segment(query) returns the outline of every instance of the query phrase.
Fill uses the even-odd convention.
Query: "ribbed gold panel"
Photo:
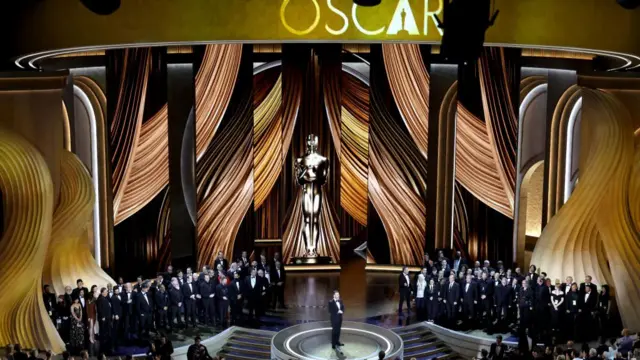
[[[58,203],[54,212],[50,246],[47,253],[43,274],[44,283],[53,286],[57,294],[63,294],[65,286],[74,284],[79,275],[88,284],[97,284],[100,288],[108,283],[115,284],[115,281],[98,266],[90,250],[87,230],[92,216],[94,200],[92,181],[88,172],[77,156],[65,150],[62,154],[61,171],[61,188]]]
[[[56,353],[62,352],[65,347],[49,317],[42,301],[42,271],[48,246],[50,242],[54,195],[53,185],[47,164],[38,150],[21,137],[3,128],[0,132],[0,187],[2,194],[5,230],[0,243],[0,253],[2,257],[0,264],[0,287],[6,291],[0,291],[0,344],[19,343],[26,348],[48,349]]]
[[[427,153],[429,98],[429,75],[426,69],[420,50],[420,44],[383,44],[382,47],[387,77],[398,109],[411,136],[425,158]]]
[[[634,164],[633,122],[627,109],[612,95],[593,90],[582,89],[579,94],[583,99],[582,121],[581,125],[580,180],[569,199],[548,223],[537,242],[531,261],[549,274],[551,278],[572,275],[579,280],[590,274],[597,284],[612,283],[624,325],[634,331],[640,330],[640,308],[636,307],[640,300],[640,288],[636,285],[640,279],[640,238],[629,212],[630,195],[634,196],[634,180],[630,181]]]

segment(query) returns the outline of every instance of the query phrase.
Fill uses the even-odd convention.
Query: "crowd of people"
[[[482,329],[491,333],[512,331],[518,335],[526,335],[538,342],[550,345],[566,340],[585,341],[595,340],[599,336],[608,337],[612,335],[612,318],[610,312],[609,286],[603,284],[599,287],[593,283],[591,276],[586,276],[585,281],[579,284],[569,275],[563,281],[550,279],[545,272],[531,265],[526,273],[519,268],[509,269],[499,260],[494,269],[489,261],[479,262],[469,265],[459,251],[455,253],[453,260],[447,259],[440,250],[436,260],[431,259],[428,254],[424,254],[424,267],[412,278],[406,266],[399,278],[400,301],[397,310],[401,313],[404,305],[411,311],[410,301],[414,300],[418,319],[434,322],[454,329]]]
[[[259,261],[250,261],[245,250],[236,261],[230,262],[219,252],[212,266],[202,266],[201,271],[195,274],[189,266],[184,271],[168,266],[165,272],[159,273],[155,279],[145,280],[140,276],[135,283],[125,283],[121,277],[116,284],[94,285],[88,290],[81,279],[77,280],[76,287],[66,286],[65,293],[57,296],[50,285],[44,285],[44,303],[49,315],[72,354],[77,354],[86,349],[93,353],[111,354],[119,346],[139,341],[149,342],[151,332],[161,334],[165,331],[170,332],[176,329],[203,326],[217,327],[223,329],[231,324],[254,325],[267,308],[284,308],[284,289],[286,281],[286,273],[281,263],[280,254],[276,252],[269,262],[264,254]],[[245,307],[248,311],[248,316],[243,315]]]

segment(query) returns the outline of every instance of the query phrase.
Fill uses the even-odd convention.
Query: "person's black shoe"
[[[332,345],[332,349],[334,349],[335,351],[336,347],[335,345],[334,345]]]
[[[344,346],[344,343],[338,343],[339,346]]]

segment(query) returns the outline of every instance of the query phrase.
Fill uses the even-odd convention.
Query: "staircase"
[[[229,360],[258,360],[262,359],[267,360],[271,359],[271,340],[275,332],[263,331],[264,330],[256,331],[248,329],[238,329],[231,335],[218,353],[218,356],[222,356]]]
[[[417,324],[408,327],[404,327],[393,329],[402,339],[404,343],[404,360],[416,359],[417,360],[449,360],[460,359],[462,358],[443,342],[438,339],[424,324]]]

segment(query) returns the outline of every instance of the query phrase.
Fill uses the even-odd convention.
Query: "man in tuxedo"
[[[409,313],[410,311],[411,285],[409,274],[409,270],[407,266],[402,267],[402,272],[399,276],[399,288],[400,298],[398,306],[398,312],[401,313],[402,311],[402,305],[406,300],[407,309]]]
[[[135,307],[134,296],[131,283],[125,283],[124,286],[124,292],[122,295],[122,308],[123,312],[122,317],[122,333],[125,338],[128,339],[132,330],[132,328],[135,329],[135,317],[133,316]]]
[[[579,289],[580,294],[584,297],[585,292],[586,294],[585,288],[590,286],[591,290],[592,295],[593,294],[597,294],[598,292],[597,285],[592,283],[592,277],[588,274],[585,278],[585,282],[581,283]]]
[[[244,288],[245,292],[245,298],[247,302],[247,306],[249,313],[249,321],[253,320],[258,304],[260,300],[261,290],[261,286],[260,281],[257,277],[257,269],[252,269],[249,277],[245,278],[245,284]]]
[[[456,283],[454,275],[450,275],[448,283],[446,285],[444,297],[443,301],[445,304],[447,315],[447,319],[452,326],[455,322],[456,315],[458,302],[460,298],[460,286]]]
[[[228,295],[230,303],[231,316],[230,321],[233,326],[238,323],[242,314],[243,303],[244,283],[240,276],[240,270],[238,269],[233,275],[233,279],[229,287],[228,291]]]
[[[269,290],[270,284],[267,278],[263,269],[258,269],[257,273],[257,277],[260,285],[260,293],[259,300],[257,304],[257,317],[264,316],[266,307],[269,301],[269,295],[270,288]]]
[[[340,294],[336,289],[333,295],[333,299],[329,302],[328,307],[331,318],[332,332],[331,344],[333,349],[337,349],[338,346],[344,346],[344,344],[340,342],[340,334],[344,311],[345,310],[344,305],[340,299]]]
[[[225,329],[226,325],[226,321],[227,315],[229,308],[229,292],[228,281],[227,277],[223,277],[220,284],[217,285],[216,290],[216,296],[218,300],[217,307],[218,313],[218,317],[220,321],[220,326]]]
[[[538,275],[536,272],[537,268],[535,264],[534,266],[533,263],[529,268],[529,272],[528,274],[529,278],[531,281],[530,285],[534,285],[534,283],[537,287],[537,283]]]
[[[77,282],[77,286],[74,290],[73,288],[72,297],[79,297],[80,291],[80,290],[84,290],[85,300],[89,295],[87,294],[89,294],[88,290],[85,286],[84,288],[83,280],[82,279],[78,279]]]
[[[214,308],[215,296],[215,285],[211,282],[209,274],[204,276],[204,281],[199,284],[199,292],[198,296],[202,299],[202,304],[204,312],[204,323],[214,327],[215,323],[215,312]]]
[[[222,251],[219,251],[216,259],[214,262],[214,269],[217,269],[219,264],[222,265],[222,269],[225,270],[226,270],[229,268],[229,264],[227,259],[225,259]]]
[[[494,292],[494,299],[496,318],[499,320],[498,327],[501,328],[506,324],[506,320],[508,316],[512,301],[512,289],[509,287],[507,278],[503,277],[499,285],[495,287]]]
[[[519,293],[518,298],[518,303],[520,314],[519,335],[522,336],[526,334],[526,330],[530,327],[533,308],[534,297],[532,289],[529,286],[529,281],[525,279],[522,282],[522,286]]]
[[[61,335],[63,340],[67,343],[69,342],[70,331],[71,323],[71,310],[70,308],[72,304],[72,290],[71,286],[65,286],[65,292],[63,296],[63,300],[60,306],[59,312],[61,319]]]
[[[165,286],[165,290],[166,289],[170,288],[171,280],[174,276],[174,270],[172,265],[168,265],[166,271],[163,275],[163,285]]]
[[[454,258],[452,270],[454,270],[457,272],[456,273],[460,270],[461,266],[466,264],[466,259],[463,258],[461,253],[460,251],[456,251]]]
[[[467,274],[465,283],[462,290],[463,294],[461,299],[464,318],[465,321],[473,322],[475,313],[474,312],[475,307],[477,303],[478,295],[478,290],[476,284],[472,282],[472,276]]]
[[[274,264],[274,269],[271,273],[271,280],[273,292],[273,308],[277,308],[275,307],[278,306],[282,309],[286,308],[284,302],[284,290],[286,279],[286,274],[284,268],[283,270],[282,265],[278,260]]]
[[[48,315],[54,324],[56,324],[58,315],[56,309],[57,299],[52,287],[48,285],[44,285],[43,292],[43,299]]]
[[[186,282],[182,287],[182,292],[184,301],[184,305],[185,321],[187,328],[190,322],[193,327],[196,327],[196,295],[198,294],[198,290],[195,285],[191,276],[187,276]]]
[[[161,283],[154,295],[154,301],[156,308],[156,328],[166,328],[168,323],[168,306],[169,308],[168,299],[168,295],[165,286]]]
[[[494,360],[500,360],[504,359],[505,350],[505,346],[503,345],[502,340],[503,340],[501,335],[496,336],[496,342],[491,344],[489,355],[489,359]]]
[[[112,336],[113,346],[117,348],[119,342],[119,338],[121,333],[120,328],[120,321],[123,315],[122,300],[122,296],[120,293],[120,289],[117,285],[114,289],[114,294],[110,298],[112,318]]]
[[[593,291],[591,286],[586,285],[584,289],[585,291],[583,295],[579,295],[583,300],[579,302],[580,306],[579,312],[580,314],[581,333],[583,341],[589,341],[594,338],[596,326],[594,321],[597,308],[597,293]]]
[[[139,336],[149,337],[149,332],[152,326],[152,314],[153,304],[149,294],[149,285],[147,282],[143,282],[140,287],[140,292],[136,299],[136,312],[139,317]]]
[[[99,324],[99,338],[102,352],[110,353],[111,344],[112,318],[112,314],[111,303],[109,299],[108,288],[101,288],[100,295],[96,301],[97,316]]]
[[[169,305],[170,309],[169,314],[169,328],[172,329],[174,325],[174,320],[177,319],[177,323],[180,328],[184,325],[181,317],[180,310],[183,304],[183,294],[180,285],[179,280],[175,277],[171,279],[171,287],[169,291]]]

